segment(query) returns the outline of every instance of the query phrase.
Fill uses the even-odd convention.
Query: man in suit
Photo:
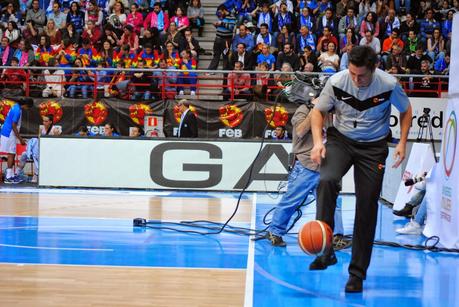
[[[197,138],[198,134],[197,118],[189,108],[189,102],[185,99],[183,99],[178,102],[178,106],[182,114],[178,131],[178,138]]]
[[[236,52],[232,52],[230,59],[230,65],[231,69],[234,69],[235,65],[235,63],[239,61],[243,63],[244,70],[253,70],[253,60],[252,53],[246,50],[246,47],[244,43],[239,43],[237,46]]]

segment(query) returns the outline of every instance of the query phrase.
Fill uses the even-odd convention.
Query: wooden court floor
[[[127,194],[114,194],[110,195],[75,193],[0,193],[0,216],[2,220],[0,230],[7,238],[1,242],[16,242],[20,248],[15,248],[9,244],[0,245],[0,253],[10,253],[0,265],[0,306],[243,306],[246,286],[246,264],[234,268],[228,267],[217,268],[202,267],[170,266],[171,260],[163,267],[156,265],[162,261],[155,258],[152,266],[143,266],[131,265],[132,257],[150,257],[147,252],[134,254],[126,252],[126,265],[99,265],[105,261],[110,264],[110,259],[98,259],[94,265],[82,265],[83,259],[74,259],[77,264],[68,263],[75,257],[91,257],[92,253],[79,255],[79,250],[59,250],[59,244],[67,244],[59,239],[49,239],[50,231],[56,235],[68,234],[75,229],[58,228],[62,223],[77,224],[80,218],[86,221],[109,221],[114,224],[119,219],[127,223],[137,217],[167,221],[190,220],[209,220],[219,222],[225,221],[233,211],[237,199],[231,196],[219,198],[182,197]],[[234,219],[236,223],[250,223],[252,202],[246,199],[241,202],[241,207]],[[22,263],[23,253],[29,253],[32,248],[38,255],[30,254],[33,263]],[[187,254],[178,255],[174,254],[170,257],[184,258],[179,263],[186,263]],[[53,229],[48,223],[57,219],[61,222]],[[57,250],[40,250],[45,244],[47,249],[54,245]],[[22,233],[10,233],[11,228],[18,228]],[[190,259],[196,258],[196,250],[190,252]],[[75,244],[74,238],[67,239],[70,245]],[[167,244],[168,238],[162,238],[163,242],[157,244]],[[106,240],[111,240],[111,236],[104,233]],[[176,244],[181,244],[180,239],[174,238]],[[126,234],[114,232],[113,236]],[[65,253],[77,253],[68,257]],[[246,242],[249,238],[240,237]],[[156,244],[150,240],[147,244]],[[83,242],[92,238],[87,237]],[[94,236],[98,236],[97,229]]]

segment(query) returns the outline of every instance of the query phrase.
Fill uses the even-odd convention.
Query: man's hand
[[[326,153],[326,149],[323,143],[320,144],[316,145],[315,144],[311,152],[311,160],[316,163],[320,165],[323,158],[325,158]]]
[[[19,141],[20,141],[21,145],[26,145],[26,141],[21,137]]]
[[[394,158],[395,161],[392,167],[393,168],[398,168],[405,158],[406,145],[404,144],[399,143],[396,147],[395,149]]]

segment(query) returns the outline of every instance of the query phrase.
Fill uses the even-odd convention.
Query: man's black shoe
[[[394,210],[393,213],[394,214],[398,216],[409,217],[411,217],[414,206],[413,206],[408,203],[407,202],[405,206],[403,209],[396,211],[398,210]]]
[[[266,238],[270,241],[273,246],[281,247],[285,247],[287,244],[283,240],[281,236],[274,235],[273,233],[269,232],[268,232],[266,236]]]
[[[333,250],[332,249],[331,253],[326,254],[316,257],[314,261],[310,264],[309,269],[310,270],[324,270],[329,266],[333,265],[337,263],[337,259],[335,254]]]
[[[358,293],[363,291],[363,283],[362,279],[352,274],[350,275],[345,287],[345,292],[350,293]]]

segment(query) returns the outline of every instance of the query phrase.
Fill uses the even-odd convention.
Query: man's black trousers
[[[334,128],[329,128],[327,132],[326,155],[321,164],[320,173],[320,180],[317,192],[317,219],[326,222],[333,230],[336,200],[340,190],[340,181],[350,168],[354,165],[354,179],[355,185],[356,207],[352,246],[352,257],[349,269],[349,273],[364,279],[370,262],[377,219],[378,204],[383,178],[386,158],[388,153],[387,143],[386,139],[374,142],[358,142],[344,136]]]

